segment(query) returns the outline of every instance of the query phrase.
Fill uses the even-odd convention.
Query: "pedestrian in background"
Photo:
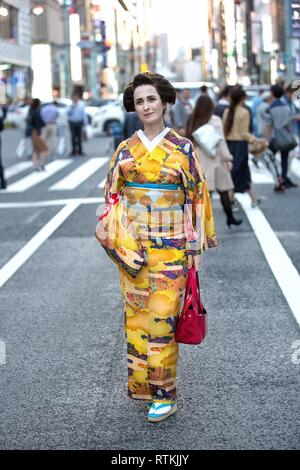
[[[229,107],[230,102],[230,98],[229,98],[231,90],[232,90],[233,86],[229,85],[226,85],[220,93],[218,102],[214,110],[214,114],[220,117],[221,118],[223,118],[224,111]]]
[[[224,132],[230,153],[233,155],[233,161],[232,176],[235,192],[248,192],[250,196],[252,208],[256,206],[258,202],[255,194],[251,189],[251,180],[250,171],[248,163],[248,143],[254,143],[258,139],[249,132],[250,119],[250,115],[248,111],[244,106],[246,95],[245,91],[240,86],[236,86],[231,90],[230,97],[230,105],[225,111],[223,116]]]
[[[291,112],[291,118],[292,120],[291,125],[291,129],[293,134],[297,141],[297,146],[299,147],[300,123],[300,117],[299,110],[296,106],[293,101],[293,95],[295,92],[292,82],[285,87],[283,100],[287,103],[290,108]],[[297,153],[297,147],[289,153],[288,164],[288,168],[286,182],[286,188],[298,187],[298,184],[292,181],[289,175],[291,171],[292,162]]]
[[[253,132],[255,136],[259,137],[258,133],[257,122],[257,112],[258,106],[262,103],[263,99],[262,98],[263,90],[259,90],[259,94],[253,98],[251,112],[252,110],[252,124]]]
[[[175,129],[180,135],[185,136],[186,132],[186,128],[193,109],[192,103],[190,99],[190,93],[188,89],[181,90],[176,90],[176,102],[172,109],[172,124]]]
[[[46,126],[41,116],[41,101],[38,99],[33,99],[30,107],[27,119],[27,134],[31,135],[33,152],[32,153],[32,160],[33,166],[36,171],[45,171],[45,161],[47,156],[48,148],[42,136],[42,129]]]
[[[292,135],[292,127],[295,116],[289,104],[283,99],[284,91],[283,87],[277,84],[272,86],[271,87],[272,101],[266,113],[266,122],[265,135],[269,142],[270,149],[275,153],[278,151],[275,140],[275,131],[287,129]],[[278,192],[284,192],[287,187],[296,186],[287,175],[288,170],[289,152],[290,151],[280,150],[281,162],[281,175],[279,178],[278,184],[273,189]]]
[[[137,74],[125,90],[123,100],[126,111],[136,112],[145,130],[139,130],[120,144],[111,161],[105,188],[105,199],[107,203],[119,192],[122,204],[127,207],[126,213],[130,215],[131,225],[134,232],[131,236],[122,239],[123,257],[119,265],[121,288],[125,311],[125,326],[128,345],[128,395],[133,399],[152,403],[147,417],[150,422],[162,421],[177,411],[176,380],[176,371],[178,356],[178,345],[175,340],[175,326],[180,310],[186,283],[188,269],[195,261],[194,257],[210,247],[216,246],[214,222],[208,189],[200,164],[190,141],[164,125],[164,114],[167,103],[174,104],[176,96],[175,89],[163,75],[148,73]],[[126,269],[126,251],[138,250],[143,260],[137,267],[133,278]],[[187,239],[188,227],[197,232],[199,244],[193,249]],[[114,221],[120,226],[124,222],[123,217]],[[108,246],[114,246],[115,240],[110,240]],[[183,209],[187,205],[187,219]],[[131,253],[127,261],[132,263]]]
[[[262,99],[261,103],[257,106],[256,115],[256,125],[257,135],[259,138],[263,138],[265,134],[265,133],[267,114],[266,114],[272,100],[272,96],[270,91],[264,91],[261,95],[261,99]]]
[[[72,105],[68,108],[67,112],[69,124],[71,135],[71,142],[72,150],[70,154],[71,156],[80,155],[85,155],[82,149],[82,144],[83,130],[84,126],[88,124],[88,119],[85,110],[85,106],[79,95],[77,93],[73,93],[72,98]]]
[[[2,163],[2,144],[1,135],[4,129],[4,121],[5,117],[4,112],[2,106],[0,106],[0,188],[2,189],[6,189],[7,184],[6,181],[4,174],[4,169]]]
[[[123,127],[123,133],[124,139],[126,139],[133,135],[134,133],[140,129],[143,129],[143,125],[138,116],[136,112],[127,112],[126,114],[125,112],[125,117]]]
[[[41,107],[41,116],[46,126],[43,129],[43,137],[45,140],[49,150],[49,157],[53,157],[56,155],[57,139],[57,120],[59,116],[58,110],[55,102],[51,102],[46,104]]]
[[[227,224],[229,228],[232,225],[240,225],[243,220],[234,218],[232,211],[230,193],[234,188],[230,172],[232,168],[232,164],[233,158],[229,151],[224,136],[222,119],[218,116],[214,115],[214,102],[207,96],[203,95],[198,98],[190,120],[187,137],[193,141],[195,145],[196,153],[199,158],[202,167],[207,180],[209,191],[218,191],[224,211],[227,217]],[[220,138],[213,157],[208,155],[205,151],[204,147],[199,146],[193,137],[193,133],[207,124],[212,127],[216,133]]]

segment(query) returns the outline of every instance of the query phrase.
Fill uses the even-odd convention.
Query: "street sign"
[[[289,17],[289,21],[290,35],[293,37],[300,37],[300,1],[290,0],[289,3],[289,13],[288,11]]]

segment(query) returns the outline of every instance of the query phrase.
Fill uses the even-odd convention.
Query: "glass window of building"
[[[10,5],[5,2],[0,0],[0,40],[6,40],[13,43],[17,43],[18,39],[18,10],[14,7]]]

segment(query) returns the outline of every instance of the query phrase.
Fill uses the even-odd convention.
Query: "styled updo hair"
[[[135,111],[134,100],[134,90],[138,87],[142,85],[150,85],[154,87],[157,91],[160,97],[163,104],[169,103],[171,104],[175,104],[176,98],[176,90],[167,79],[163,76],[157,73],[145,72],[136,75],[133,80],[126,88],[124,92],[123,99],[123,104],[126,111],[129,112]]]

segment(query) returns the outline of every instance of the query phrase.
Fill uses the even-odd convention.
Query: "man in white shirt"
[[[82,138],[83,128],[88,122],[84,104],[78,95],[75,92],[72,96],[73,103],[68,109],[67,113],[68,117],[71,134],[71,139],[72,149],[71,156],[78,155],[85,155],[82,150]]]

